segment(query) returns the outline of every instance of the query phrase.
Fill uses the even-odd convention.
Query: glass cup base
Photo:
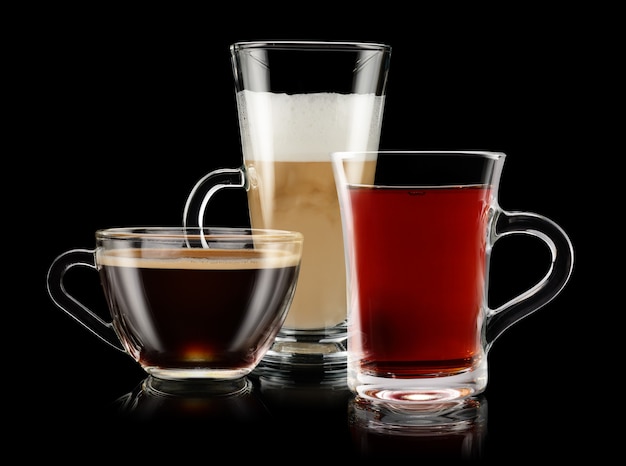
[[[249,394],[253,389],[253,384],[248,378],[244,377],[228,380],[212,380],[202,379],[180,380],[172,380],[160,379],[153,376],[148,376],[143,382],[141,388],[148,394],[153,396],[200,397],[229,396],[240,396]]]
[[[156,367],[150,366],[143,369],[151,376],[158,379],[174,381],[191,381],[195,380],[202,381],[208,381],[235,380],[243,378],[251,372],[252,368],[226,369],[194,368],[192,369],[177,369]]]

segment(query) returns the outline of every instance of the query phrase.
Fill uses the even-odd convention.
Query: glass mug
[[[75,249],[64,252],[53,261],[47,275],[48,293],[56,305],[109,345],[131,356],[150,375],[160,379],[184,381],[230,381],[243,378],[255,368],[272,343],[285,318],[295,290],[300,266],[303,241],[301,233],[288,231],[233,228],[130,227],[98,230],[95,234],[96,249]],[[112,320],[108,323],[68,293],[64,285],[66,271],[78,266],[84,266],[98,271]]]
[[[369,152],[339,152],[332,155],[344,229],[348,272],[348,383],[350,390],[363,399],[409,406],[418,404],[457,401],[484,392],[488,381],[487,355],[494,342],[508,327],[545,305],[558,295],[569,280],[573,269],[574,251],[568,235],[551,220],[534,213],[502,210],[498,202],[498,191],[505,158],[503,153],[476,151],[373,151]],[[530,235],[542,241],[549,248],[552,264],[544,277],[530,289],[495,309],[487,305],[491,248],[502,238],[511,235]]]
[[[231,52],[244,165],[239,168],[222,168],[209,173],[198,181],[189,195],[184,211],[183,222],[189,226],[203,226],[205,210],[210,199],[218,190],[225,188],[246,188],[251,226],[257,228],[278,228],[303,232],[306,239],[297,291],[284,325],[262,363],[275,369],[322,368],[327,374],[346,369],[346,279],[340,214],[330,157],[331,152],[341,150],[377,150],[379,145],[387,77],[391,49],[388,45],[367,43],[283,41],[279,42],[244,42],[231,45]]]

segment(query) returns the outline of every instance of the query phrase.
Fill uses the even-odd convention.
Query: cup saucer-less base
[[[191,397],[228,396],[239,396],[247,394],[251,392],[253,388],[252,382],[246,377],[241,377],[236,379],[224,380],[190,379],[192,380],[170,380],[162,379],[152,376],[148,376],[143,382],[141,386],[142,390],[153,395],[166,396]]]
[[[252,371],[252,368],[226,369],[204,368],[196,368],[184,369],[147,366],[143,368],[148,374],[158,379],[176,381],[192,381],[194,380],[212,382],[210,381],[221,381],[236,380],[246,376]]]

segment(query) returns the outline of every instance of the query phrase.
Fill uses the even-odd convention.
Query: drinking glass
[[[188,197],[183,218],[185,225],[203,226],[206,208],[212,196],[223,188],[242,188],[246,190],[251,226],[257,228],[278,228],[302,232],[306,239],[298,287],[287,317],[274,343],[263,360],[263,367],[288,370],[318,368],[328,373],[346,370],[346,285],[343,242],[339,209],[330,156],[330,152],[342,150],[376,150],[379,145],[391,48],[384,44],[349,42],[297,41],[243,42],[232,44],[231,53],[243,156],[243,165],[236,168],[224,167],[209,173],[199,180]]]

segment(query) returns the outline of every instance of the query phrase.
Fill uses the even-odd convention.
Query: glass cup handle
[[[574,250],[570,239],[561,227],[551,220],[538,214],[526,212],[509,212],[500,210],[493,219],[494,229],[490,239],[491,247],[498,240],[506,236],[518,234],[528,235],[538,238],[548,246],[551,256],[551,265],[545,276],[531,288],[495,309],[488,309],[486,320],[486,340],[488,349],[493,343],[505,330],[518,321],[544,306],[560,293],[571,277],[574,261]]]
[[[243,168],[226,169],[218,169],[208,173],[197,182],[188,196],[183,213],[183,225],[185,228],[190,227],[196,227],[203,228],[206,207],[211,198],[215,193],[224,188],[241,188],[245,187],[245,176]],[[203,246],[207,246],[202,236]]]
[[[74,267],[83,266],[96,270],[95,259],[95,250],[80,249],[68,250],[56,258],[49,268],[47,276],[47,290],[54,303],[60,308],[98,337],[113,347],[121,351],[126,352],[115,332],[112,323],[106,322],[68,293],[64,285],[64,278],[67,271]]]

